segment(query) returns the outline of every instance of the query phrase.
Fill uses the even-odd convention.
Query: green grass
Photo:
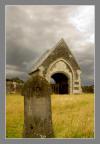
[[[55,138],[94,138],[94,94],[83,94],[79,95],[53,95],[51,96],[52,108],[52,115]],[[22,138],[23,125],[24,121],[24,97],[19,94],[10,94],[12,95],[7,95],[6,100],[6,138]]]

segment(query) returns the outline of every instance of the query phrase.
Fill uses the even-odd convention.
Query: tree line
[[[82,86],[82,92],[87,93],[94,93],[94,85],[90,85],[92,86]]]
[[[14,78],[6,78],[6,82],[15,82],[19,83],[23,83],[25,82],[17,77]]]
[[[94,85],[89,85],[91,86],[82,86],[82,92],[87,93],[94,93]],[[13,78],[6,78],[7,83],[8,81],[11,82],[23,83],[25,82],[17,77]]]

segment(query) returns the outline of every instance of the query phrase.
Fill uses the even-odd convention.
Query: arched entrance
[[[59,94],[68,94],[69,92],[69,79],[65,74],[61,73],[56,73],[52,75],[51,78],[51,86],[54,93]]]

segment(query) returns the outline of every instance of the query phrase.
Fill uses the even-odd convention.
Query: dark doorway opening
[[[57,94],[68,94],[69,92],[68,81],[68,77],[66,76],[62,73],[56,73],[52,75],[51,78],[51,83],[52,91]]]

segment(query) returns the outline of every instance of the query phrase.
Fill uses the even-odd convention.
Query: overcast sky
[[[95,32],[95,19],[94,14],[95,16],[94,10],[95,12],[94,6],[74,6],[76,5],[70,6],[26,6],[22,5],[24,6],[7,6],[6,9],[6,73],[7,77],[19,77],[20,79],[27,80],[29,76],[28,77],[28,72],[31,70],[32,66],[37,60],[46,50],[50,49],[55,46],[56,43],[63,37],[65,41],[69,47],[69,48],[75,57],[78,63],[82,70],[83,71],[81,76],[82,82],[82,84],[88,83],[88,84],[94,81],[94,58],[95,42],[94,38]]]

